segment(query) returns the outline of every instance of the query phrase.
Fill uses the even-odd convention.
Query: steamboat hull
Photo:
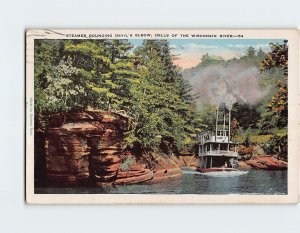
[[[233,168],[205,168],[207,169],[203,168],[197,167],[197,169],[195,169],[201,173],[217,172],[224,172],[224,171],[228,172],[237,171],[237,169]]]

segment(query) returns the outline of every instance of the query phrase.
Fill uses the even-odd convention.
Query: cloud
[[[175,64],[183,68],[183,69],[190,68],[195,66],[201,62],[201,57],[207,53],[214,56],[218,56],[223,58],[226,60],[231,59],[235,57],[237,58],[243,56],[248,48],[251,46],[257,50],[261,47],[263,51],[268,52],[270,48],[268,43],[263,43],[251,45],[252,44],[234,44],[214,45],[200,44],[192,43],[180,45],[171,44],[172,52],[173,54],[177,55],[178,59],[174,61]]]
[[[209,45],[199,44],[189,43],[191,44],[179,45],[171,45],[171,47],[177,51],[183,50],[187,51],[194,50],[192,51],[197,50],[213,50],[222,49],[222,46],[214,45]]]
[[[228,48],[223,46],[217,45],[211,45],[191,44],[187,44],[185,45],[172,45],[171,47],[173,48],[172,53],[176,55],[177,55],[178,59],[174,61],[175,64],[183,68],[183,69],[190,68],[195,66],[201,62],[201,57],[207,53],[211,55],[217,56],[221,57],[225,59],[231,59],[235,57],[239,57],[244,54],[244,51],[237,51],[236,49]]]
[[[249,44],[230,44],[226,45],[226,47],[233,48],[241,50],[245,50],[251,46],[257,50],[261,48],[263,50],[266,52],[266,51],[270,51],[270,47],[268,43],[263,43],[265,44],[260,43],[262,44],[257,44],[253,45]]]

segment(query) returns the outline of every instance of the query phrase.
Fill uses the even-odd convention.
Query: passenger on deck
[[[228,166],[226,161],[224,167],[227,168]]]

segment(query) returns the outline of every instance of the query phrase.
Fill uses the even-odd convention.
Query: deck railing
[[[201,153],[201,156],[227,156],[237,157],[238,155],[238,153],[234,151],[222,150],[210,150],[212,151],[208,151]]]

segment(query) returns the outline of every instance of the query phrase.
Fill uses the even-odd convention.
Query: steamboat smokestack
[[[218,109],[217,107],[216,114],[216,121],[215,134],[215,142],[217,138],[217,134],[218,120]]]
[[[230,133],[231,129],[231,110],[229,110],[229,117],[228,130],[228,139],[230,142],[230,138],[231,134],[230,136],[231,131]]]
[[[226,136],[225,126],[226,118],[225,120],[226,114],[226,110],[224,107],[223,120],[223,136]]]

